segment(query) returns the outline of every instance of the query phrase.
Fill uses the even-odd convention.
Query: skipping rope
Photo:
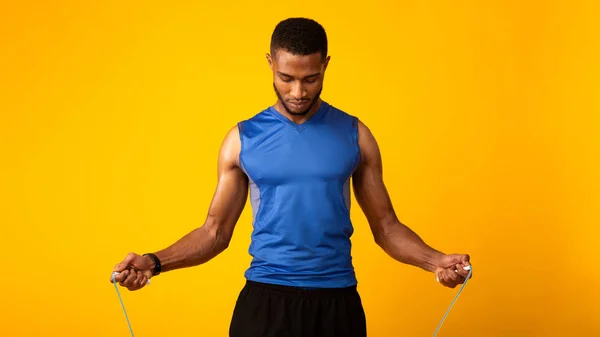
[[[112,276],[112,280],[123,310],[130,332],[131,336],[134,337],[134,335],[128,316],[122,299],[120,294],[116,280],[116,276],[120,273],[116,272],[113,272]],[[148,280],[146,284],[150,284],[150,280]]]
[[[462,285],[448,308],[445,313],[442,319],[438,325],[433,335],[433,337],[435,337],[439,331],[444,321],[448,315],[448,314],[461,293],[472,274],[472,267],[473,266],[469,265],[463,268],[466,270],[469,270],[468,274],[465,279],[465,281]]]
[[[442,325],[449,313],[454,304],[463,290],[471,276],[472,272],[472,266],[468,265],[470,266],[465,267],[464,266],[465,270],[470,270],[464,282],[455,296],[453,300],[448,308],[445,313],[437,327],[433,335],[435,337],[439,331]],[[127,313],[121,297],[115,277],[120,273],[114,272],[112,276],[113,283],[122,307],[130,332],[131,336],[134,337],[134,335]],[[150,283],[150,280],[147,281]]]

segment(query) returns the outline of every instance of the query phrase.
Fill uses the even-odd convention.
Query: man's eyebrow
[[[281,76],[288,77],[294,77],[290,75],[282,72],[280,71],[276,72]],[[319,73],[315,73],[310,75],[308,75],[304,77],[305,79],[308,78],[317,76],[321,74],[320,71]]]

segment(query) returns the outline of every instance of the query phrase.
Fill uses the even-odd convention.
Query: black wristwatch
[[[159,275],[161,272],[161,265],[160,261],[157,256],[151,253],[145,253],[147,254],[143,254],[143,256],[147,256],[151,258],[154,261],[155,265],[152,272],[153,276]]]

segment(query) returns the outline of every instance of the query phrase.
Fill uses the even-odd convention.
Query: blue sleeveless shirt
[[[281,114],[272,106],[238,124],[241,142],[240,165],[250,181],[250,198],[253,215],[253,229],[249,251],[252,261],[245,273],[246,279],[258,282],[312,288],[333,288],[357,285],[351,254],[351,238],[353,227],[350,217],[350,179],[360,161],[358,142],[357,118],[346,113],[323,101],[318,110],[307,122],[296,124]]]

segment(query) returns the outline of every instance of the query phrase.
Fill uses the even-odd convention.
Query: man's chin
[[[308,104],[306,108],[302,110],[300,109],[294,109],[289,106],[290,105],[284,104],[284,106],[287,112],[292,115],[297,116],[302,116],[308,114],[312,107],[312,104]]]

